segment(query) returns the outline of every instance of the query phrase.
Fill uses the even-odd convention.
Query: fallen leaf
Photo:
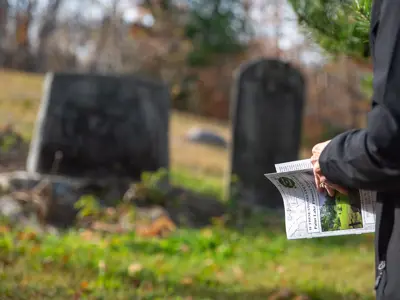
[[[134,264],[129,265],[128,269],[128,273],[131,277],[132,276],[138,273],[142,270],[143,270],[143,266],[141,264],[137,263],[132,263]]]
[[[62,258],[62,262],[63,264],[67,264],[70,259],[70,256],[68,255],[64,255]]]
[[[242,269],[238,266],[233,266],[232,269],[235,276],[235,277],[239,279],[239,278],[243,278],[244,273],[243,273]]]
[[[80,284],[80,289],[83,291],[87,291],[89,287],[89,283],[86,281],[82,281]]]
[[[224,281],[225,274],[223,272],[219,271],[218,270],[215,274],[216,277],[218,281],[222,282],[223,281]]]
[[[185,244],[183,244],[182,246],[181,244],[180,250],[185,253],[189,252],[190,250],[189,246]]]
[[[37,236],[36,233],[32,232],[25,232],[21,231],[23,232],[19,232],[17,236],[17,239],[21,241],[28,240],[36,240]]]
[[[102,260],[100,260],[98,264],[98,267],[100,271],[104,271],[106,267],[106,265],[104,261]]]
[[[126,231],[132,229],[130,228],[126,229],[122,228],[120,224],[109,224],[101,222],[94,222],[91,227],[93,230],[100,231],[108,233],[122,233]]]
[[[185,285],[189,285],[193,284],[193,279],[189,277],[186,277],[181,280],[181,284]]]
[[[284,273],[285,271],[285,267],[280,265],[278,267],[277,265],[276,271],[280,274]]]
[[[212,237],[213,233],[211,229],[209,228],[205,228],[207,229],[203,229],[201,232],[201,235],[206,238],[208,238]]]
[[[168,232],[172,232],[176,230],[176,226],[171,219],[166,216],[160,216],[162,217],[157,218],[153,223],[148,226],[137,226],[136,230],[136,234],[139,236],[144,237],[150,237],[161,236]]]
[[[92,240],[94,235],[93,232],[94,231],[86,230],[84,232],[83,230],[80,234],[81,237],[86,240]]]
[[[106,215],[110,217],[115,216],[116,212],[116,209],[111,207],[108,207],[105,211]]]
[[[214,266],[215,264],[215,262],[210,258],[209,258],[205,260],[205,266],[209,266],[207,267],[211,266]]]
[[[0,233],[6,233],[10,231],[10,228],[7,226],[0,226]]]
[[[38,245],[34,245],[31,249],[31,254],[34,254],[40,251],[41,247]]]

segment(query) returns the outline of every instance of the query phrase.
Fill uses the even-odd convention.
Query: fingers
[[[312,151],[313,155],[317,155],[319,157],[320,153],[321,154],[323,150],[330,141],[329,139],[328,141],[321,143],[315,145],[312,149]]]
[[[333,184],[329,184],[330,187],[342,194],[346,195],[348,194],[348,190],[338,185]]]
[[[313,166],[317,163],[318,163],[318,157],[317,157],[314,155],[313,155],[310,160],[311,160],[311,162]]]
[[[313,171],[315,183],[318,190],[318,191],[322,192],[324,188],[322,184],[320,170],[318,162],[315,162],[313,166]]]
[[[330,141],[325,141],[327,142],[316,144],[312,149],[312,154],[311,159],[310,159],[313,166],[313,171],[315,183],[318,191],[322,193],[325,189],[329,195],[329,196],[333,197],[337,191],[343,194],[348,194],[348,191],[344,188],[337,185],[332,184],[328,183],[326,177],[322,175],[319,163],[319,157],[321,153],[326,146]]]
[[[334,197],[336,193],[336,190],[332,187],[328,185],[326,185],[326,190],[329,196]]]

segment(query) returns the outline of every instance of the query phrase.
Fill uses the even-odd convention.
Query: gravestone
[[[278,60],[259,59],[243,65],[239,69],[234,83],[231,104],[232,138],[230,153],[230,169],[228,173],[226,185],[228,196],[242,204],[248,205],[252,207],[283,208],[282,198],[277,190],[265,177],[265,173],[275,172],[274,164],[298,159],[301,134],[302,116],[305,94],[305,81],[301,73],[289,64]]]
[[[168,136],[169,114],[169,92],[166,85],[131,75],[112,76],[88,74],[50,73],[46,76],[44,95],[41,102],[27,163],[27,171],[45,174],[55,174],[74,177],[88,177],[95,178],[118,177],[131,178],[137,181],[143,171],[155,171],[160,168],[169,168]]]

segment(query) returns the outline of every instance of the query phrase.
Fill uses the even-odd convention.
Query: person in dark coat
[[[371,17],[370,40],[371,53],[373,62],[373,91],[372,108],[368,115],[367,128],[348,131],[337,136],[331,140],[317,145],[313,149],[312,161],[314,168],[314,173],[317,186],[321,189],[325,188],[331,194],[336,190],[343,192],[353,189],[377,191],[375,248],[376,258],[376,280],[375,284],[376,296],[377,300],[400,300],[400,1],[388,0],[374,0]]]

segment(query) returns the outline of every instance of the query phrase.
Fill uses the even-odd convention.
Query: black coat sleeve
[[[379,191],[400,190],[400,1],[390,0],[384,0],[380,11],[378,31],[376,37],[374,51],[374,90],[372,110],[368,113],[368,120],[366,129],[348,131],[334,138],[327,146],[321,154],[319,161],[322,173],[331,182],[349,188],[365,189]]]

